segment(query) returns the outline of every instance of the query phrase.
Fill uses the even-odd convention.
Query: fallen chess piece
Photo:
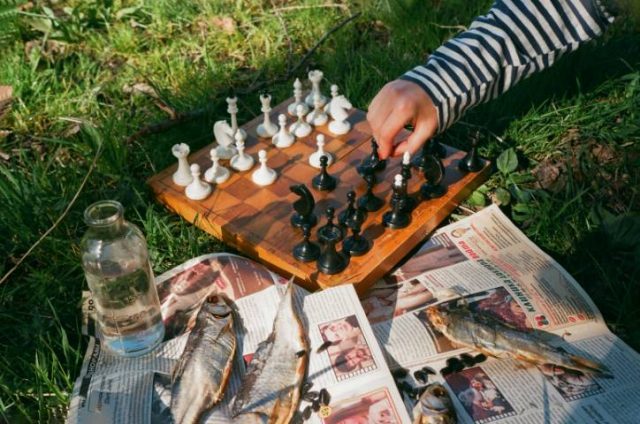
[[[303,108],[299,105],[296,111],[297,116],[298,120],[290,126],[289,130],[295,137],[300,138],[308,136],[312,131],[311,125],[306,122],[304,118],[304,112]]]
[[[287,119],[285,114],[279,114],[278,118],[280,130],[272,138],[272,142],[275,147],[280,148],[286,148],[291,146],[295,141],[295,136],[288,131],[287,126]]]
[[[325,111],[331,116],[332,120],[329,124],[329,131],[336,135],[343,135],[348,133],[351,129],[351,125],[348,121],[349,113],[347,112],[353,108],[352,104],[342,95],[338,95],[338,88],[335,84],[331,86],[332,98],[325,107]]]
[[[327,157],[327,164],[330,165],[333,163],[333,156],[329,153],[324,150],[325,142],[325,136],[322,134],[317,134],[316,140],[317,150],[309,156],[309,164],[313,167],[320,169],[321,168],[320,159],[323,155]]]
[[[274,183],[277,177],[276,171],[272,169],[267,166],[267,153],[265,149],[261,149],[258,154],[260,165],[258,169],[253,172],[252,177],[252,181],[256,184],[262,186],[266,186]]]
[[[314,108],[306,117],[306,122],[316,127],[321,126],[326,124],[329,119],[322,106],[322,103],[319,95],[315,93],[314,98]]]
[[[293,85],[294,87],[293,93],[294,95],[294,102],[288,105],[287,110],[290,116],[297,116],[297,108],[299,105],[303,107],[304,114],[307,114],[309,111],[309,106],[303,100],[302,83],[297,77]]]
[[[212,162],[212,166],[205,172],[204,177],[205,181],[211,183],[220,184],[228,180],[230,176],[230,171],[219,163],[218,151],[214,148],[210,150],[210,157]]]
[[[187,157],[190,153],[190,149],[188,145],[183,143],[173,145],[171,150],[173,155],[178,161],[178,167],[176,171],[172,176],[172,181],[177,185],[182,186],[186,186],[192,182],[193,178],[190,172],[189,163],[188,165]]]
[[[238,171],[246,171],[252,168],[255,162],[252,156],[245,153],[245,145],[244,141],[245,139],[243,135],[240,131],[237,131],[235,136],[236,140],[236,148],[238,153],[231,158],[230,162],[230,166],[234,169]]]
[[[213,129],[215,140],[218,145],[216,148],[219,159],[229,159],[237,153],[236,149],[233,145],[234,143],[233,132],[231,126],[227,122],[223,120],[224,121],[218,121],[214,124]]]
[[[260,95],[260,100],[262,105],[261,110],[264,114],[264,118],[263,123],[259,124],[256,130],[256,132],[259,137],[266,138],[273,137],[278,131],[278,126],[272,122],[271,122],[269,113],[272,110],[270,106],[271,99],[270,95],[265,93]]]
[[[306,104],[310,107],[314,107],[314,96],[319,95],[320,99],[321,107],[323,107],[327,102],[327,98],[321,92],[320,88],[320,84],[324,76],[322,71],[318,70],[313,70],[308,73],[308,78],[312,85],[312,89],[305,99]]]
[[[200,166],[197,164],[191,164],[190,171],[193,179],[191,183],[186,187],[185,192],[186,197],[192,200],[202,200],[208,197],[212,190],[211,186],[205,182],[200,179]]]

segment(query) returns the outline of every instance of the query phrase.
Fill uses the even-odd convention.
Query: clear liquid
[[[164,330],[157,293],[153,281],[151,269],[148,264],[143,268],[139,268],[131,272],[114,275],[97,275],[86,271],[86,277],[93,296],[102,342],[109,349],[115,353],[125,356],[137,356],[147,353],[155,348],[162,340],[164,336]]]

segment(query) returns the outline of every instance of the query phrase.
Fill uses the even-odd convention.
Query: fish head
[[[455,411],[453,407],[451,399],[445,387],[439,383],[431,383],[426,389],[420,397],[419,401],[414,410],[414,417],[422,419],[417,422],[425,423],[451,423],[455,422]]]
[[[230,315],[233,310],[229,304],[229,300],[221,294],[216,293],[210,295],[207,297],[203,306],[205,306],[211,314],[218,318],[224,318]]]
[[[449,313],[445,310],[436,306],[437,307],[430,307],[426,309],[426,314],[429,321],[436,330],[443,333],[449,323]]]

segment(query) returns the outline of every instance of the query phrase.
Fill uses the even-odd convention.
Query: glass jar
[[[94,203],[85,210],[84,219],[89,228],[83,238],[81,244],[82,264],[96,309],[99,331],[102,342],[109,350],[123,356],[136,356],[144,354],[155,348],[164,338],[164,330],[159,301],[144,236],[138,228],[124,219],[122,206],[119,202],[107,200]]]

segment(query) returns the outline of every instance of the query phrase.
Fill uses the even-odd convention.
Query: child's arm
[[[549,67],[563,54],[575,50],[582,44],[599,36],[613,19],[600,4],[599,0],[498,0],[487,14],[476,18],[468,30],[445,43],[432,54],[425,65],[418,66],[384,87],[372,101],[367,117],[380,147],[381,158],[400,154],[406,150],[414,152],[429,138],[449,127],[469,108],[494,98],[533,73]],[[405,142],[393,147],[393,137],[408,123],[413,123],[414,132]]]

